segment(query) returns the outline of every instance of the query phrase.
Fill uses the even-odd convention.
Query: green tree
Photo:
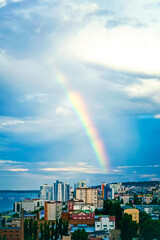
[[[141,205],[142,201],[142,200],[138,198],[136,194],[134,196],[134,205]]]
[[[117,201],[105,200],[104,202],[104,206],[102,212],[103,215],[106,215],[115,216],[116,220],[116,227],[119,227],[119,223],[122,219],[122,210],[119,202]]]
[[[152,218],[148,215],[150,214],[148,214],[144,211],[139,213],[139,218],[140,224],[143,223],[144,223],[144,221],[148,220],[146,219],[150,219]]]
[[[3,218],[2,223],[2,227],[5,227],[5,222],[6,222],[5,218]]]
[[[121,239],[124,240],[132,240],[133,237],[137,237],[138,225],[135,221],[132,221],[132,216],[125,213],[124,215],[123,213],[122,221],[120,223],[121,235]]]
[[[57,218],[56,222],[55,235],[55,240],[57,240],[59,236],[59,222]]]
[[[52,222],[51,229],[51,238],[52,240],[54,235],[55,237],[55,224],[56,223]]]
[[[4,235],[2,240],[7,240],[7,239],[6,235]]]
[[[44,240],[49,240],[50,236],[50,228],[49,227],[50,223],[45,222],[44,225]]]
[[[18,218],[20,216],[18,215],[20,214],[16,213],[11,216],[14,218]]]
[[[26,240],[28,236],[28,219],[25,219],[24,224],[24,239]]]
[[[148,219],[144,221],[140,226],[140,230],[141,236],[142,236],[144,240],[150,240],[155,239],[160,240],[160,221],[152,220],[153,219]]]
[[[82,229],[77,229],[79,230],[75,230],[72,235],[71,238],[73,240],[88,240],[88,235],[84,229],[80,230]]]
[[[33,218],[29,219],[28,230],[28,237],[29,235],[32,239],[33,231],[33,219],[31,219]]]
[[[33,228],[33,240],[37,240],[38,234],[38,222],[36,221],[34,221]]]
[[[44,240],[44,226],[42,222],[40,225],[40,237],[41,235],[40,239],[43,240]]]
[[[29,236],[25,239],[28,240],[32,240],[32,237]]]
[[[63,229],[62,222],[62,218],[60,218],[58,222],[58,230],[59,234],[61,237],[62,239],[63,233]]]
[[[63,235],[65,236],[69,235],[68,234],[69,223],[68,220],[63,220]]]

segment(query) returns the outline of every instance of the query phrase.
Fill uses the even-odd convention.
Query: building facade
[[[62,211],[62,204],[61,202],[51,201],[49,202],[45,202],[45,221],[49,221],[59,219],[61,217]]]
[[[139,210],[135,208],[128,208],[130,209],[126,209],[125,208],[124,213],[126,213],[132,216],[132,220],[137,222],[138,224],[139,222]]]
[[[76,199],[83,200],[85,204],[86,203],[89,204],[93,205],[92,204],[97,207],[98,201],[98,189],[94,188],[77,188],[76,191]]]
[[[109,186],[104,186],[104,200],[113,200],[114,198],[114,188],[110,188]]]
[[[110,232],[108,231],[115,229],[115,217],[113,216],[107,216],[104,215],[95,219],[95,231],[106,231]]]
[[[46,200],[53,201],[51,200],[58,201],[67,202],[70,198],[70,185],[68,183],[62,182],[58,180],[57,179],[56,183],[53,183],[53,185],[47,185],[47,184],[40,186],[40,198],[44,200]]]
[[[25,200],[17,202],[15,202],[14,207],[14,211],[16,212],[20,212],[21,210],[22,207],[25,210],[23,211],[31,212],[35,211],[35,208],[38,207],[44,207],[44,200],[40,199],[25,199]]]
[[[4,235],[5,236],[7,240],[21,240],[21,229],[19,227],[15,227],[13,228],[0,228],[0,235],[3,240]]]
[[[50,200],[48,201],[53,200],[54,200],[54,189],[53,185],[52,185],[44,184],[46,185],[41,185],[40,188],[40,198],[44,200]]]
[[[67,202],[70,198],[70,185],[68,183],[62,182],[58,180],[57,180],[55,184],[54,182],[54,200],[57,201]]]

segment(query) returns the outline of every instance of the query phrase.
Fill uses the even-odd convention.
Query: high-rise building
[[[58,180],[55,182],[57,183],[53,183],[53,185],[49,185],[47,184],[40,186],[40,198],[44,200],[48,200],[50,201],[52,200],[66,202],[70,199],[70,185],[68,183],[62,182]]]
[[[106,185],[106,183],[102,182],[101,186],[102,196],[103,200],[104,198],[104,188]]]
[[[104,200],[113,200],[114,198],[114,188],[110,188],[109,186],[104,186]]]
[[[70,198],[70,185],[68,183],[62,182],[58,180],[57,179],[55,184],[54,182],[54,200],[57,201],[67,202]]]
[[[76,199],[82,200],[85,202],[83,203],[94,204],[92,205],[97,206],[98,200],[98,189],[92,188],[77,188],[76,191]]]
[[[79,180],[78,183],[74,184],[74,198],[76,198],[76,188],[80,188],[85,187],[86,189],[87,185],[87,184],[85,180]]]
[[[53,185],[50,185],[47,184],[40,186],[40,198],[44,200],[54,200],[54,190]]]

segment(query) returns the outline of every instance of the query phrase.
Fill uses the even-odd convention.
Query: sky
[[[160,180],[160,83],[160,14],[160,2],[156,0],[132,0],[128,1],[120,0],[34,0],[0,0],[0,189],[39,189],[40,185],[54,182],[58,179],[68,182],[72,185],[81,179],[86,180],[88,185],[97,185],[103,182],[141,181]]]

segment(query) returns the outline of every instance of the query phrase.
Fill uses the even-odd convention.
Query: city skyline
[[[160,120],[160,112],[159,108],[160,100],[159,60],[160,52],[159,13],[160,5],[157,0],[132,0],[128,3],[121,0],[106,0],[70,1],[28,0],[0,0],[0,174],[1,190],[38,189],[40,185],[53,183],[57,178],[64,182],[69,182],[72,186],[81,179],[86,180],[88,186],[96,185],[102,182],[149,181],[160,181],[159,144]]]

